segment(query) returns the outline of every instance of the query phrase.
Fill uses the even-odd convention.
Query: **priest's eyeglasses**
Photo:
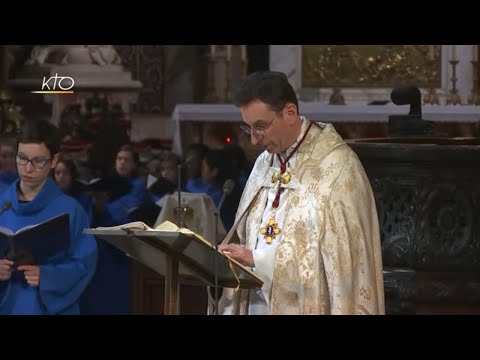
[[[36,157],[31,159],[28,158],[23,155],[17,154],[16,158],[16,162],[18,165],[25,166],[30,162],[34,168],[39,169],[43,169],[51,160],[51,158],[40,157]]]
[[[245,133],[251,136],[253,134],[252,133],[259,137],[265,135],[266,131],[272,124],[275,119],[275,116],[268,124],[258,123],[260,124],[255,124],[251,127],[245,124],[240,124],[240,129]]]

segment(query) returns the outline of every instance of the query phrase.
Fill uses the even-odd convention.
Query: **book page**
[[[172,222],[168,221],[165,221],[159,225],[154,229],[150,230],[157,231],[177,231],[182,233],[186,235],[192,235],[198,238],[204,242],[210,247],[214,246],[206,239],[202,236],[186,228],[180,228]],[[221,255],[237,265],[237,267],[242,268],[245,272],[249,273],[252,277],[259,278],[250,268],[246,267],[240,263],[236,260],[232,258],[226,253],[218,251]]]
[[[167,220],[162,223],[153,229],[150,230],[157,231],[177,231],[186,235],[193,235],[200,239],[206,243],[211,247],[211,243],[206,239],[202,236],[194,232],[187,228],[179,228],[176,224],[172,222]]]
[[[121,230],[125,228],[132,230],[153,230],[153,229],[143,222],[139,221],[134,221],[136,222],[132,222],[120,225],[108,227],[99,227],[93,228],[96,230]]]
[[[146,188],[149,189],[158,179],[158,178],[150,174],[149,173],[147,177]]]
[[[181,254],[181,260],[179,264],[179,273],[183,278],[212,284],[215,279],[211,276],[218,270],[222,282],[228,287],[237,288],[241,282],[246,286],[252,286],[256,288],[264,282],[249,268],[244,266],[227,254],[217,250],[207,239],[187,228],[179,228],[174,222],[166,220],[155,228],[147,227],[143,229],[138,229],[138,224],[142,225],[143,223],[137,222],[111,227],[88,229],[87,232],[100,237],[130,256],[165,276],[166,272],[166,259],[172,250]],[[137,228],[131,228],[131,234],[126,235],[118,231],[129,226],[137,226]],[[215,268],[216,259],[218,257],[217,270]],[[117,229],[117,231],[109,231]]]
[[[19,229],[15,232],[15,235],[21,233],[25,231],[36,227],[40,225],[45,224],[56,219],[69,214],[65,213],[62,213],[62,214],[53,217],[45,221],[38,223],[25,226]]]
[[[179,231],[180,228],[174,223],[170,221],[164,221],[153,229],[151,230],[166,231]]]
[[[84,185],[91,185],[100,181],[102,179],[100,178],[94,178],[89,180],[78,178],[77,177],[76,181]]]
[[[14,233],[11,229],[1,226],[0,227],[0,233],[2,233],[6,235],[14,235]]]

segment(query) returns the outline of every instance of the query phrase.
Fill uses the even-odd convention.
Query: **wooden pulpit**
[[[84,233],[91,234],[103,239],[129,256],[165,277],[165,287],[164,314],[179,314],[180,284],[186,284],[206,287],[207,286],[215,287],[216,283],[220,287],[252,289],[260,288],[263,284],[260,278],[250,270],[216,249],[209,241],[191,231],[187,231],[133,230],[127,228],[119,229],[92,229],[84,229]]]

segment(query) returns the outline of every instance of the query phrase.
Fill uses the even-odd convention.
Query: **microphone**
[[[409,116],[422,116],[421,107],[421,92],[417,87],[413,86],[402,86],[394,89],[391,93],[391,99],[394,104],[399,105],[405,105],[410,104],[410,111]]]
[[[219,213],[227,196],[231,193],[235,185],[235,182],[231,179],[227,179],[224,184],[223,187],[223,194],[221,199],[217,207],[216,211]]]
[[[11,209],[12,205],[13,204],[9,201],[7,201],[2,205],[2,209],[0,211],[0,216],[4,214],[3,213]]]
[[[214,213],[215,217],[215,245],[214,243],[215,252],[218,251],[219,237],[219,215],[224,202],[227,196],[230,195],[236,183],[231,179],[227,179],[223,186],[223,192],[222,197]],[[215,303],[214,314],[218,316],[219,287],[218,284],[218,259],[216,253],[214,258],[215,286]]]
[[[410,110],[408,115],[390,115],[388,126],[390,136],[414,136],[427,135],[431,134],[433,122],[422,119],[421,98],[421,93],[418,87],[414,86],[401,86],[394,89],[391,93],[391,99],[394,104],[399,105],[410,105]]]

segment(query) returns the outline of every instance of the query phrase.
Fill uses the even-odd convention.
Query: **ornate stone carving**
[[[472,250],[478,253],[478,244],[472,249],[473,236],[474,210],[471,195],[472,187],[460,179],[453,179],[449,182],[440,182],[430,179],[430,185],[425,184],[419,197],[420,213],[424,215],[419,225],[419,236],[416,243],[416,252],[417,256],[416,265],[429,268],[436,267],[440,263],[454,267],[460,270],[468,263],[479,263],[469,255]]]
[[[378,142],[357,140],[350,143],[362,162],[372,184],[378,209],[382,243],[387,311],[391,313],[414,313],[416,304],[422,304],[427,307],[437,304],[452,304],[465,305],[480,312],[480,235],[477,218],[480,211],[480,168],[471,165],[480,162],[480,153],[478,146],[480,139],[463,140],[426,138],[422,139],[394,139],[382,138]]]
[[[412,261],[413,239],[415,230],[414,218],[416,191],[412,183],[406,179],[388,176],[373,179],[373,186],[377,203],[382,239],[382,249],[385,263],[392,267],[408,267],[412,266]]]
[[[309,88],[328,88],[332,87],[353,88],[391,88],[398,84],[415,84],[420,87],[441,87],[441,76],[440,45],[435,46],[427,45],[391,45],[381,46],[359,45],[355,46],[337,45],[303,45],[302,50],[302,86]]]
[[[18,131],[24,123],[25,119],[24,115],[21,110],[21,107],[15,105],[12,96],[9,91],[0,89],[0,137],[15,137]]]
[[[115,47],[122,59],[124,66],[131,72],[135,79],[141,81],[143,85],[139,92],[138,100],[134,105],[134,111],[140,113],[166,113],[166,81],[165,74],[167,73],[166,68],[166,62],[165,45],[116,45]],[[174,71],[172,75],[176,75]]]
[[[32,51],[30,58],[27,60],[26,65],[34,65],[55,64],[59,65],[80,64],[95,64],[103,66],[106,65],[117,65],[121,64],[121,60],[113,45],[36,45]]]

